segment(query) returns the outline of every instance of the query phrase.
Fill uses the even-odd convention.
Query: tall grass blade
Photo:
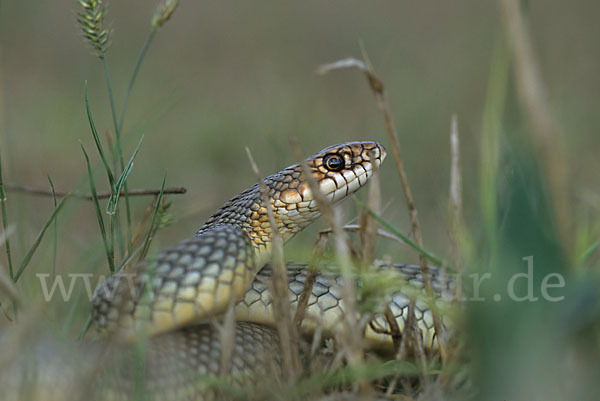
[[[56,218],[53,225],[54,227],[53,253],[52,274],[53,280],[56,276],[56,269],[57,253],[58,231],[58,218]],[[58,207],[57,206],[57,199],[56,194],[55,187],[52,180],[50,176],[48,176],[48,180],[51,188],[53,203],[54,208]]]
[[[78,336],[78,340],[81,341],[85,336],[85,335],[91,326],[92,322],[92,317],[91,312],[88,316],[88,317],[84,326],[80,332]]]
[[[148,50],[154,36],[157,30],[153,28],[150,31],[144,43],[136,60],[132,74],[130,78],[126,92],[124,98],[119,117],[118,128],[119,132],[122,132],[126,112],[129,100],[133,87],[141,66],[141,64]]]
[[[26,268],[38,247],[46,231],[58,215],[58,214],[65,204],[70,197],[66,195],[56,207],[45,223],[43,227],[34,240],[31,246],[27,252],[14,277],[14,282],[16,283]]]
[[[489,256],[492,261],[496,260],[498,242],[497,237],[498,230],[497,211],[497,182],[500,148],[500,141],[505,100],[506,96],[510,58],[506,44],[504,40],[498,39],[494,48],[483,115],[481,146],[480,191],[480,201],[483,218],[483,225],[487,239]]]
[[[84,154],[86,161],[88,176],[92,198],[96,212],[98,223],[100,229],[103,242],[108,261],[110,271],[114,273],[114,251],[111,247],[107,237],[105,226],[101,209],[99,203],[98,197],[89,159],[89,157],[83,145],[81,145],[82,150]]]
[[[449,269],[449,270],[453,270],[452,266],[448,266],[447,262],[439,258],[429,251],[419,245],[414,241],[393,226],[367,206],[364,202],[355,197],[353,198],[355,202],[362,208],[366,210],[374,219],[389,231],[404,241],[408,245],[414,249],[420,254],[436,265],[441,267],[443,266]]]
[[[594,242],[583,251],[578,258],[578,260],[577,264],[580,265],[587,262],[587,261],[590,257],[600,246],[600,239]]]
[[[128,163],[124,169],[115,186],[115,190],[108,202],[107,209],[107,214],[115,214],[117,209],[119,198],[127,179],[131,172],[133,168],[134,160],[142,144],[144,137],[142,136]]]
[[[106,172],[110,185],[111,189],[114,194],[115,183],[114,176],[111,169],[107,159],[102,145],[97,132],[93,119],[89,104],[88,95],[88,91],[87,80],[84,87],[85,99],[85,105],[89,123],[95,143],[99,153],[101,159],[105,168]],[[87,154],[84,149],[84,151],[87,159]]]
[[[2,167],[2,159],[0,154],[0,201],[3,224],[4,234],[8,233],[8,222],[6,204],[7,199],[6,194],[4,189]],[[9,269],[9,275],[11,279],[14,279],[12,258],[10,244],[10,242],[7,235],[5,239],[5,246],[7,257]]]
[[[162,200],[166,181],[166,175],[165,175],[162,183],[161,190],[157,198],[150,225],[147,234],[144,244],[142,248],[141,258],[145,257],[148,251],[155,232],[157,228],[156,225],[156,221]]]

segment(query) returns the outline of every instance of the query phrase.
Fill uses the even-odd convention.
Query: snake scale
[[[271,266],[265,266],[271,257],[271,232],[266,205],[261,202],[260,187],[256,183],[227,202],[201,226],[194,237],[184,240],[160,253],[151,261],[134,266],[131,272],[110,277],[96,288],[92,302],[92,314],[96,329],[118,345],[109,347],[98,344],[79,343],[74,350],[58,352],[62,347],[52,344],[56,352],[48,353],[43,340],[35,345],[39,350],[30,375],[14,371],[0,378],[0,386],[18,399],[69,399],[66,394],[81,400],[81,394],[69,390],[76,378],[89,377],[84,399],[126,400],[143,393],[142,399],[168,400],[214,400],[210,378],[226,373],[228,382],[243,387],[259,377],[280,377],[279,338],[275,330],[268,285],[271,275]],[[306,162],[322,193],[334,204],[347,198],[364,185],[387,154],[379,143],[363,141],[331,146],[308,158]],[[320,216],[316,203],[299,165],[293,165],[264,179],[279,232],[285,243]],[[303,329],[308,331],[318,325],[332,335],[344,310],[340,287],[340,276],[320,272],[312,288]],[[221,331],[211,321],[226,310],[232,300],[236,302],[235,312],[237,323],[234,330],[233,350],[227,371],[222,371]],[[376,348],[391,348],[388,324],[382,315],[375,317],[365,334],[367,342]],[[288,284],[291,308],[295,309],[306,278],[306,270],[302,264],[288,264]],[[426,346],[433,346],[435,338],[431,313],[427,304],[417,300],[415,315]],[[400,291],[389,296],[388,304],[401,329],[405,326],[410,299]],[[423,281],[418,265],[382,265],[378,269],[390,269],[400,274],[411,285],[421,289]],[[434,286],[440,297],[451,296],[453,282],[442,278],[433,268]],[[136,343],[147,341],[142,357]],[[60,375],[48,373],[57,366],[63,367]],[[31,393],[22,398],[16,394],[23,394],[23,386]],[[38,385],[26,385],[32,375]],[[138,374],[141,359],[143,363],[142,375]]]

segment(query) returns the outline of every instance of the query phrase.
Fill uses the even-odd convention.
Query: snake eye
[[[345,164],[344,159],[343,157],[337,154],[328,154],[324,157],[323,162],[324,166],[330,171],[332,171],[336,172],[340,171],[344,168]]]

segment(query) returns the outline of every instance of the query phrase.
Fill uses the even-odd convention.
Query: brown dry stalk
[[[295,138],[289,138],[292,148],[301,166],[304,178],[308,184],[312,194],[322,215],[332,229],[334,237],[336,253],[342,272],[342,297],[344,301],[345,311],[342,322],[344,326],[342,330],[338,331],[340,345],[350,366],[355,366],[361,363],[364,357],[363,343],[362,338],[363,328],[359,326],[357,301],[355,290],[355,284],[352,272],[351,252],[346,234],[342,227],[341,217],[338,209],[333,208],[330,201],[321,191],[307,164],[303,159],[301,150]],[[362,379],[359,383],[360,398],[367,398],[372,391],[370,383]]]
[[[454,266],[458,269],[459,275],[462,271],[463,261],[461,249],[461,239],[464,243],[466,232],[463,218],[462,195],[462,176],[460,168],[460,147],[458,123],[458,119],[456,113],[451,117],[450,138],[450,145],[451,159],[449,208],[450,218],[450,238],[452,249],[454,256]],[[459,294],[461,289],[458,284],[456,287],[456,299],[460,299]]]
[[[553,116],[541,77],[540,70],[533,49],[532,41],[525,23],[520,7],[520,0],[499,0],[506,36],[512,50],[516,83],[515,87],[520,104],[529,121],[533,143],[536,150],[539,154],[548,182],[551,195],[549,200],[558,226],[561,241],[566,244],[565,249],[572,249],[573,239],[571,234],[572,224],[568,182],[567,162],[563,144],[564,140],[558,123]]]
[[[284,365],[284,372],[288,380],[292,380],[298,377],[302,370],[298,347],[298,336],[297,331],[292,322],[289,299],[287,273],[283,250],[283,242],[273,213],[272,206],[268,198],[268,192],[266,186],[263,181],[260,171],[253,158],[250,150],[246,146],[246,151],[253,170],[256,174],[263,202],[267,211],[271,231],[272,253],[272,266],[273,270],[272,281],[272,307],[280,339]]]
[[[400,152],[400,146],[398,138],[393,122],[388,101],[385,92],[383,83],[375,74],[371,65],[360,60],[349,58],[332,63],[323,65],[317,68],[316,73],[322,75],[334,70],[349,68],[355,68],[364,73],[375,96],[378,106],[382,112],[391,149],[400,178],[411,222],[411,232],[417,244],[422,247],[423,243],[415,205],[404,167],[403,159]],[[438,340],[441,360],[445,363],[447,345],[445,333],[438,312],[435,307],[434,301],[432,303],[432,314],[434,327],[438,336]],[[429,270],[426,259],[423,254],[419,254],[419,259],[427,296],[430,300],[434,299],[433,292]]]
[[[388,304],[384,311],[384,316],[390,328],[390,334],[392,338],[395,350],[395,352],[398,352],[400,347],[400,343],[402,339],[402,334],[399,327],[398,323]]]
[[[378,228],[376,232],[378,236],[386,239],[395,241],[403,245],[403,246],[407,246],[405,241],[391,233],[380,228]],[[342,227],[344,231],[351,232],[361,232],[361,226],[357,224],[347,224]],[[319,231],[319,234],[329,236],[334,232],[329,228]]]
[[[228,308],[224,317],[222,324],[218,324],[217,327],[221,335],[221,354],[219,374],[220,376],[224,376],[228,374],[231,368],[234,348],[235,348],[235,328],[236,322],[234,310],[236,301],[232,291],[229,302]]]
[[[450,139],[451,161],[450,186],[450,202],[453,221],[458,222],[462,220],[462,177],[460,169],[460,149],[458,123],[458,119],[456,114],[453,114],[451,120]]]
[[[49,196],[53,196],[53,193],[49,190],[42,188],[13,184],[4,184],[6,189],[20,192],[24,192],[32,195]],[[162,191],[159,189],[134,189],[127,192],[127,196],[135,196],[158,195]],[[73,196],[71,197],[88,200],[94,200],[91,195],[61,191],[56,191],[55,194],[58,197]],[[171,187],[169,188],[165,188],[163,192],[165,194],[185,194],[188,190],[184,187]],[[106,199],[110,198],[112,194],[109,192],[98,193],[98,199]],[[121,192],[120,196],[125,196],[125,192]]]
[[[324,253],[327,241],[327,237],[325,236],[319,235],[314,247],[313,255],[308,267],[308,272],[304,284],[302,292],[299,298],[294,319],[294,323],[298,330],[300,329],[303,319],[304,319],[310,296],[312,292],[312,288],[316,279],[316,275],[320,261]]]
[[[360,238],[362,244],[361,267],[366,269],[371,266],[375,257],[375,252],[377,241],[377,233],[378,229],[376,220],[372,216],[366,209],[362,209],[359,216]],[[370,179],[370,183],[367,201],[367,208],[380,215],[381,201],[381,190],[380,186],[378,166],[374,162],[373,167],[373,173]],[[374,154],[369,150],[369,159],[374,160]]]
[[[154,195],[153,200],[149,203],[142,216],[139,220],[134,231],[134,233],[131,240],[131,244],[134,245],[142,238],[147,234],[146,227],[151,216],[156,206],[155,203],[158,199],[158,195]],[[140,255],[139,260],[144,259],[146,255]]]

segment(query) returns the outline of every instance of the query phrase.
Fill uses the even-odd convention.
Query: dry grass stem
[[[153,199],[148,205],[144,211],[144,213],[138,222],[135,229],[132,237],[131,242],[134,245],[144,237],[147,233],[147,229],[150,229],[147,226],[155,208],[156,208],[156,203],[158,199],[158,194],[154,195]]]
[[[453,114],[451,121],[450,139],[451,161],[450,184],[450,202],[453,221],[458,222],[462,220],[462,177],[460,167],[460,148],[458,124],[458,119],[456,114]]]
[[[10,277],[6,274],[4,266],[0,265],[0,294],[6,295],[16,306],[22,305],[22,301],[17,289],[14,284]]]
[[[385,92],[383,83],[376,75],[371,65],[360,60],[349,58],[332,63],[319,66],[316,70],[317,74],[325,74],[339,69],[354,68],[364,73],[375,96],[378,106],[382,112],[386,128],[386,132],[391,145],[391,149],[400,178],[411,222],[411,232],[417,244],[422,247],[423,243],[415,205],[404,167],[403,159],[400,152],[400,146],[397,134],[392,119],[388,100]],[[440,355],[443,362],[446,358],[446,339],[438,312],[432,307],[432,315],[435,329],[439,336],[438,340],[440,351]],[[419,258],[426,291],[429,299],[434,299],[429,270],[426,259],[423,254],[419,254]],[[366,59],[366,53],[363,49],[363,55]]]
[[[465,235],[463,215],[462,194],[462,174],[460,168],[460,147],[458,123],[458,119],[456,113],[451,117],[450,138],[450,147],[451,159],[450,178],[449,201],[450,227],[450,240],[454,257],[454,266],[462,272],[461,240]]]
[[[262,197],[262,201],[266,209],[271,229],[272,253],[272,265],[273,269],[272,284],[272,292],[273,296],[272,303],[273,311],[277,326],[278,331],[280,338],[284,364],[284,372],[288,379],[292,380],[298,377],[301,371],[301,365],[298,347],[298,334],[292,322],[289,299],[287,273],[283,250],[283,241],[280,235],[277,223],[274,216],[271,203],[269,202],[268,191],[264,183],[258,167],[255,162],[249,149],[246,146],[246,151],[253,170],[256,174]]]
[[[5,187],[9,190],[27,193],[29,194],[43,196],[53,196],[52,191],[42,188],[34,187],[23,185],[9,184],[5,184]],[[161,191],[160,189],[131,189],[126,193],[130,196],[136,196],[159,195]],[[76,193],[61,191],[55,191],[55,195],[58,197],[72,196],[74,198],[89,200],[94,200],[91,195]],[[188,190],[184,187],[171,187],[169,188],[165,188],[163,192],[165,194],[185,194]],[[98,193],[98,199],[106,199],[110,198],[112,194],[109,192]],[[125,196],[123,191],[119,196]]]
[[[396,354],[399,350],[402,339],[402,335],[397,321],[388,304],[384,311],[384,316],[390,328],[390,334],[392,338]]]
[[[296,311],[294,318],[294,324],[299,330],[304,319],[309,300],[316,277],[316,275],[320,261],[324,253],[327,241],[327,237],[319,235],[314,247],[313,255],[310,262],[307,270],[308,270],[305,280],[302,292],[298,300]]]
[[[358,318],[359,316],[357,300],[355,289],[355,281],[352,269],[352,263],[345,233],[342,228],[340,209],[334,209],[334,225],[333,227],[336,255],[342,269],[342,297],[344,301],[345,312],[343,318],[344,329],[337,338],[350,366],[358,366],[364,361],[363,336],[365,321],[362,325]],[[358,381],[359,395],[359,400],[364,400],[371,399],[373,391],[372,387],[368,380],[364,379]]]
[[[557,221],[561,241],[567,245],[563,249],[570,249],[573,244],[571,211],[569,194],[567,164],[563,137],[558,123],[554,117],[545,90],[541,77],[540,70],[533,49],[532,41],[526,26],[521,10],[521,2],[517,0],[499,0],[506,35],[512,51],[516,83],[515,87],[520,104],[529,121],[534,146],[539,153],[551,195],[547,199],[552,203],[552,209]]]
[[[404,246],[408,246],[402,239],[387,231],[383,229],[378,228],[375,234],[382,238],[395,241],[403,245]],[[342,229],[347,232],[361,232],[361,226],[357,224],[347,224],[342,227]],[[330,236],[333,232],[331,228],[330,228],[319,231],[319,235],[324,236]]]
[[[348,239],[343,228],[339,209],[333,208],[329,199],[324,196],[310,170],[303,158],[299,145],[294,138],[289,138],[292,148],[302,168],[303,176],[308,184],[312,194],[322,215],[330,226],[334,236],[336,255],[342,271],[342,296],[345,308],[343,323],[343,330],[338,330],[338,340],[349,366],[356,366],[362,362],[364,356],[362,338],[363,328],[359,327],[357,301],[355,290],[355,282],[353,273],[350,247],[348,245]],[[361,397],[367,397],[373,391],[369,382],[361,379],[359,386]]]
[[[235,330],[236,322],[234,310],[236,302],[232,292],[227,310],[223,319],[223,323],[216,326],[221,334],[221,352],[220,369],[219,374],[223,376],[227,375],[231,368],[233,353],[235,346]]]
[[[410,347],[405,348],[405,351],[412,350],[415,352],[415,356],[420,367],[419,371],[420,381],[425,389],[430,384],[430,380],[426,371],[427,365],[427,359],[423,345],[421,335],[415,315],[415,307],[416,301],[412,300],[409,305],[408,310],[408,317],[405,326],[405,336],[401,339],[409,341]],[[404,354],[403,357],[397,360],[405,360]]]
[[[366,269],[371,266],[375,257],[375,252],[377,241],[377,233],[378,229],[376,220],[372,216],[367,209],[362,209],[359,216],[360,238],[362,244],[361,267]],[[373,163],[373,173],[369,181],[370,183],[367,201],[368,209],[380,215],[381,203],[381,190],[380,186],[378,166]],[[372,161],[374,157],[372,152],[369,152],[369,157]]]

